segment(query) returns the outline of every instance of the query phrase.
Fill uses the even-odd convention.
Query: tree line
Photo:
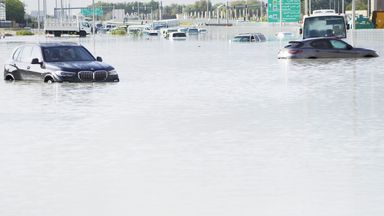
[[[191,4],[182,4],[160,5],[159,1],[152,0],[149,2],[134,1],[117,3],[111,3],[100,1],[96,2],[96,7],[102,7],[105,14],[111,13],[113,9],[124,9],[126,13],[131,14],[135,13],[148,14],[158,14],[160,7],[162,12],[162,18],[166,19],[171,18],[175,18],[176,14],[196,12],[204,12],[208,10],[212,11],[218,8],[225,11],[226,7],[221,7],[219,7],[227,2],[213,4],[208,0],[198,0]],[[6,19],[19,23],[25,23],[25,6],[21,0],[2,0],[6,5]],[[228,7],[232,9],[238,9],[247,7],[250,8],[256,8],[265,7],[266,1],[254,0],[233,0],[228,2]],[[317,9],[321,9],[336,8],[334,9],[341,8],[341,0],[312,0],[311,2],[313,10]],[[367,4],[366,0],[356,0],[356,10],[367,10]],[[345,0],[345,5],[348,11],[351,7],[352,0]],[[304,0],[301,0],[302,7],[302,15],[304,12]],[[92,4],[87,7],[92,7]]]

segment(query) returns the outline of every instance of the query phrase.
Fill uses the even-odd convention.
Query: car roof
[[[82,46],[78,44],[73,42],[52,42],[50,43],[39,43],[38,45],[41,47],[52,47],[67,46]]]
[[[261,33],[241,33],[235,36],[245,36],[258,35],[264,35]]]
[[[290,44],[291,42],[293,43],[297,42],[295,43],[301,42],[301,43],[310,41],[321,40],[342,40],[336,37],[317,37],[315,38],[308,38],[300,40],[289,41]]]

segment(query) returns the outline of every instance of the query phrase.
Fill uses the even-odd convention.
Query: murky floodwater
[[[117,68],[122,82],[106,84],[46,84],[38,82],[0,82],[0,216],[80,215],[113,215],[216,216],[251,215],[290,216],[302,215],[325,216],[334,215],[343,216],[360,215],[379,216],[383,215],[384,187],[384,31],[359,31],[354,40],[357,45],[376,49],[381,56],[373,59],[351,59],[290,61],[275,59],[281,45],[278,41],[255,44],[232,44],[227,41],[234,33],[249,30],[238,27],[225,29],[210,29],[207,36],[182,42],[175,42],[159,39],[143,40],[124,37],[97,37],[96,47],[89,38],[80,42]],[[0,42],[0,63],[5,62],[13,48],[27,39],[14,38]],[[45,40],[32,37],[28,41]],[[79,39],[62,39],[74,41]]]

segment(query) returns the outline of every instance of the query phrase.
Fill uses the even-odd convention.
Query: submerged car
[[[289,44],[279,51],[278,58],[283,59],[304,59],[327,58],[351,58],[372,57],[376,57],[379,55],[373,50],[361,48],[354,48],[349,44],[340,39],[336,38],[326,38],[316,38],[306,39],[298,41],[293,41],[289,42]]]
[[[23,45],[15,49],[11,57],[4,67],[4,79],[12,81],[15,80],[41,80],[45,82],[119,82],[119,77],[113,66],[103,63],[101,57],[96,58],[84,47],[75,43],[41,43],[39,44],[33,44]]]
[[[182,32],[171,32],[169,35],[169,40],[186,40],[187,36],[186,37],[186,33]]]
[[[278,40],[291,40],[295,39],[295,35],[293,33],[289,32],[279,32],[275,34],[275,35]]]
[[[242,33],[244,34],[239,34],[234,37],[231,41],[232,42],[264,42],[266,41],[266,37],[261,33]]]

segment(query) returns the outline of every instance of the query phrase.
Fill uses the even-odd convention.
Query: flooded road
[[[324,216],[334,215],[343,216],[360,215],[381,216],[384,211],[384,108],[384,31],[355,34],[356,45],[376,49],[381,57],[368,59],[278,60],[275,56],[282,45],[277,41],[255,44],[237,44],[228,42],[234,31],[216,31],[211,29],[205,38],[176,42],[159,39],[144,40],[119,37],[97,36],[95,47],[91,39],[61,39],[81,43],[117,69],[121,81],[117,83],[72,84],[68,83],[45,84],[38,82],[0,82],[0,216],[26,215],[30,216],[105,215],[223,216],[244,215],[282,216],[301,215]],[[8,42],[0,41],[0,62],[4,64],[12,49],[26,39],[14,38]],[[28,41],[47,40],[33,36]]]

